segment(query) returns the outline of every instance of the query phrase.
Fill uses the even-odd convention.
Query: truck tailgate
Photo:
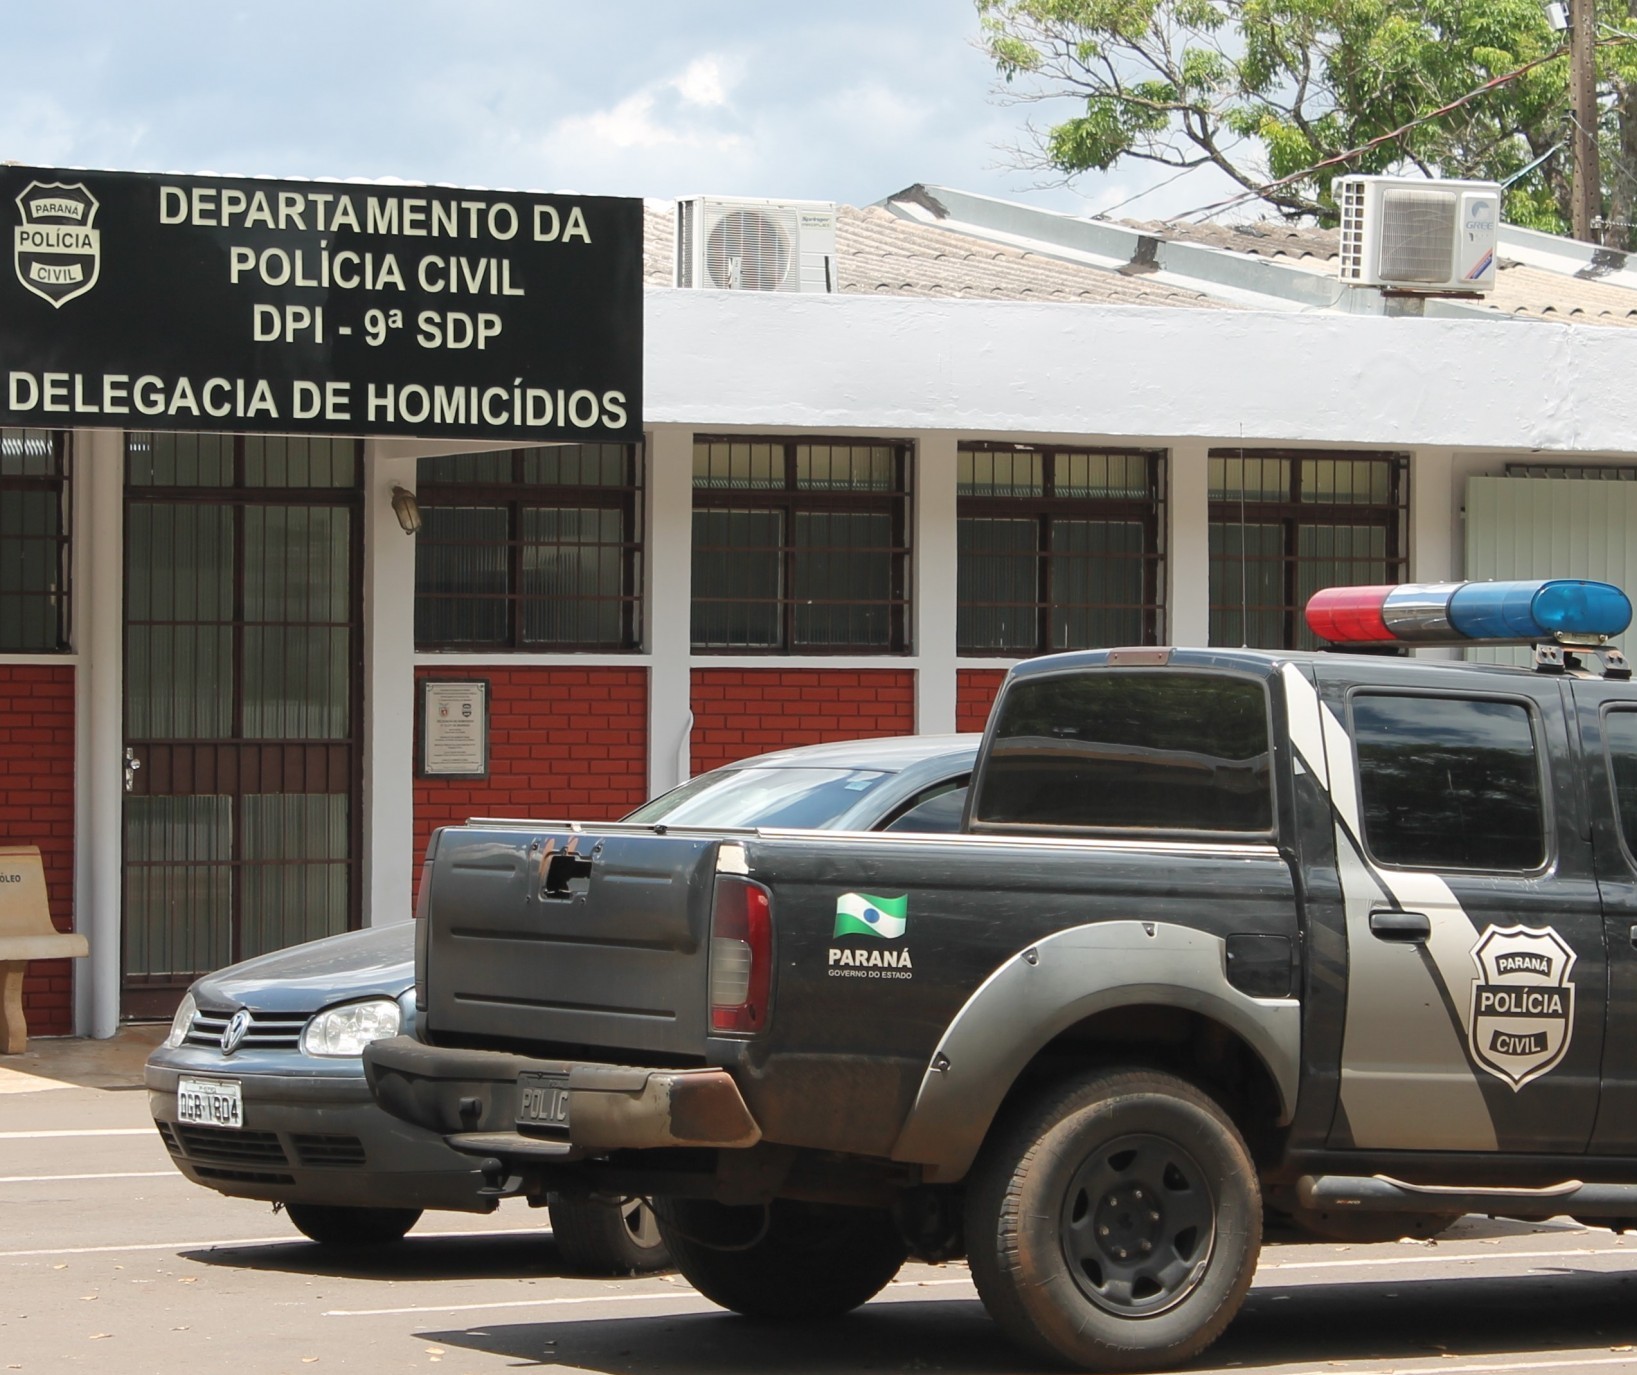
[[[430,875],[435,900],[422,905],[431,928],[422,932],[420,969],[425,1036],[439,1043],[590,1047],[697,1058],[706,1037],[709,918],[718,840],[699,837],[471,826],[440,832]]]

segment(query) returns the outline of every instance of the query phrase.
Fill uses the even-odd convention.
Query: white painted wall
[[[415,539],[404,532],[391,505],[393,488],[416,489],[415,451],[400,443],[369,441],[364,448],[364,536],[363,629],[364,639],[363,922],[370,926],[410,919],[413,872],[418,858],[413,852],[414,629]]]
[[[1637,453],[1637,331],[1513,321],[1465,321],[851,296],[811,296],[653,289],[645,295],[646,412],[650,423],[792,428],[830,433],[951,431],[980,437],[1103,436],[1128,444],[1173,435],[1245,443],[1417,448],[1433,446]]]
[[[649,792],[652,796],[686,780],[690,773],[691,691],[690,660],[692,484],[692,431],[686,426],[657,426],[648,434],[645,503],[646,544],[644,562],[646,647],[650,653],[648,725],[649,745]]]
[[[1174,440],[1168,447],[1170,452],[1166,542],[1166,593],[1168,612],[1160,631],[1160,643],[1189,646],[1208,644],[1209,619],[1208,468],[1209,440]]]
[[[957,562],[957,439],[952,433],[942,432],[921,435],[915,444],[911,483],[912,538],[911,549],[912,646],[916,660],[916,729],[924,734],[953,732],[956,724]]]

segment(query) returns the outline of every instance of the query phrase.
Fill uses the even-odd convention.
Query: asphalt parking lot
[[[543,1214],[514,1203],[487,1217],[428,1215],[402,1244],[370,1258],[338,1258],[307,1242],[264,1204],[225,1199],[188,1183],[174,1171],[148,1117],[139,1069],[150,1028],[108,1044],[35,1041],[24,1056],[0,1059],[0,1370],[280,1375],[309,1370],[490,1372],[523,1369],[641,1375],[763,1375],[770,1372],[1014,1372],[1028,1368],[990,1325],[961,1266],[909,1266],[881,1297],[847,1318],[814,1330],[762,1326],[720,1312],[673,1275],[618,1281],[565,1277]],[[1470,1219],[1435,1244],[1269,1246],[1242,1317],[1196,1370],[1473,1373],[1637,1370],[1637,1243],[1563,1221],[1537,1226]]]

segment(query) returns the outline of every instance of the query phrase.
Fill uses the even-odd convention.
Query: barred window
[[[0,653],[66,652],[70,647],[69,614],[70,549],[70,453],[67,433],[38,430],[0,429]]]
[[[1163,595],[1162,518],[1163,456],[1155,452],[1089,451],[963,444],[958,455],[958,576],[957,649],[962,654],[1030,655],[1075,648],[1158,643]]]
[[[616,650],[636,648],[640,641],[640,491],[637,448],[626,444],[557,445],[419,459],[417,493],[423,523],[416,537],[415,641],[418,649]]]
[[[692,642],[695,650],[754,652],[901,652],[907,648],[907,502],[909,457],[906,445],[864,441],[700,439],[695,442],[692,574]]]
[[[1313,648],[1316,643],[1301,613],[1311,593],[1325,587],[1401,583],[1407,571],[1408,470],[1407,456],[1379,453],[1321,455],[1271,451],[1212,450],[1209,459],[1210,644],[1277,649]]]
[[[128,484],[135,489],[216,488],[357,489],[361,469],[362,443],[355,439],[326,437],[192,433],[130,432],[127,438]]]

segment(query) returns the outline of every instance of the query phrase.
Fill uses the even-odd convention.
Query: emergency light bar
[[[1611,584],[1573,579],[1341,587],[1322,590],[1310,597],[1304,616],[1314,635],[1335,644],[1368,644],[1479,642],[1598,644],[1624,631],[1632,621],[1633,607],[1625,593]]]

